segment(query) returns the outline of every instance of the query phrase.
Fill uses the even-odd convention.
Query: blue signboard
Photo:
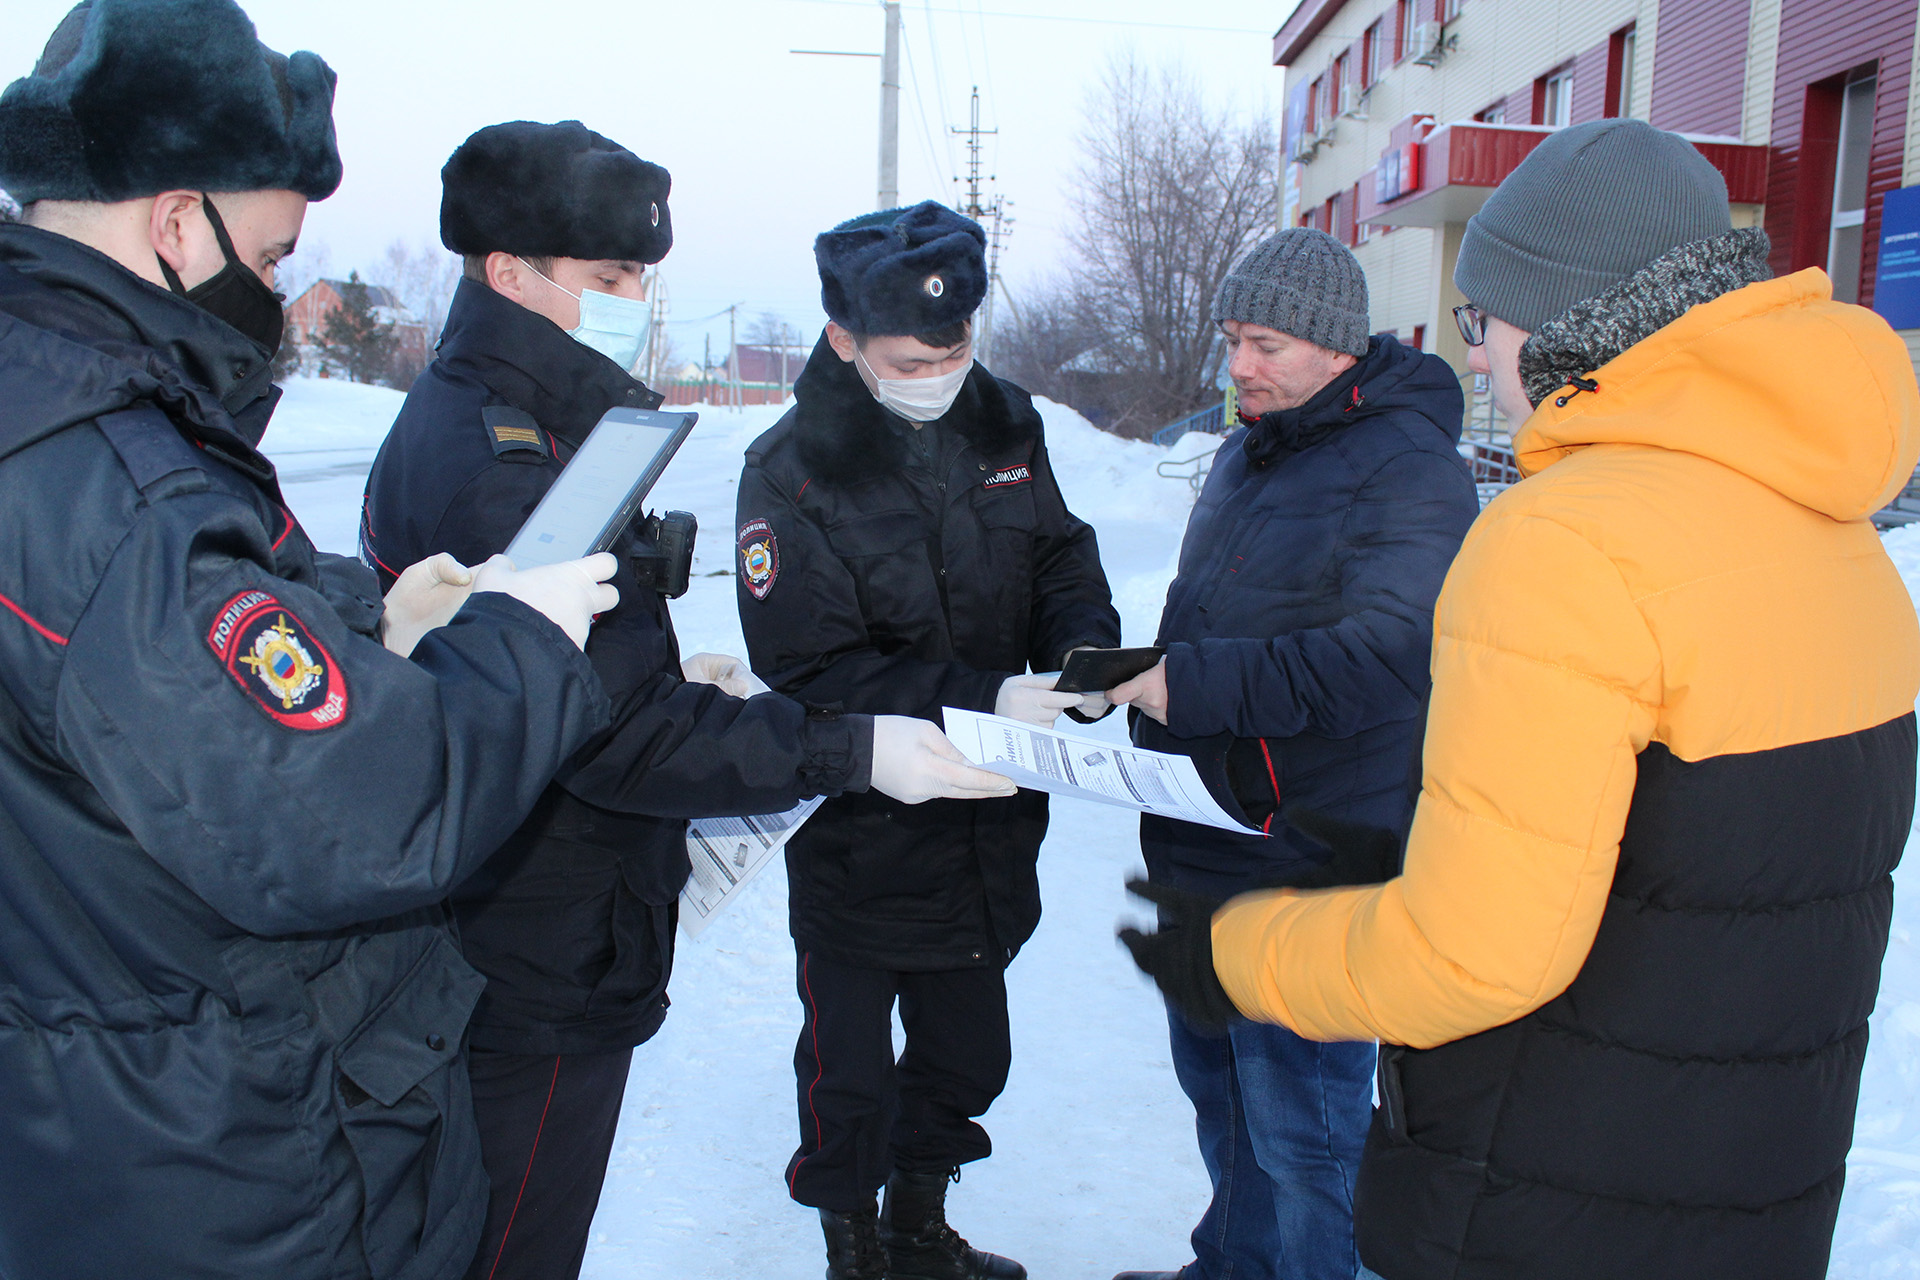
[[[1873,308],[1895,329],[1920,329],[1920,185],[1890,191],[1884,198]]]
[[[1311,85],[1303,76],[1301,83],[1295,86],[1289,95],[1283,124],[1284,154],[1289,161],[1299,161],[1302,146]]]

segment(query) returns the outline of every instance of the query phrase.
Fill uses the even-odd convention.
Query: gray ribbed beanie
[[[1255,324],[1286,333],[1330,350],[1360,357],[1368,352],[1370,330],[1367,285],[1363,271],[1352,253],[1328,234],[1313,228],[1286,228],[1264,239],[1235,264],[1220,286],[1210,311],[1215,324],[1228,320]]]
[[[1685,139],[1635,119],[1609,119],[1564,128],[1545,138],[1500,185],[1466,225],[1454,272],[1454,283],[1473,305],[1529,333],[1578,303],[1599,294],[1678,246],[1731,231],[1726,184],[1715,168]]]

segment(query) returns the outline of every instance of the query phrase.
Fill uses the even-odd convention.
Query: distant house
[[[809,348],[795,344],[784,346],[739,344],[734,349],[738,363],[737,376],[742,383],[770,384],[776,386],[790,386],[804,368],[809,354]]]
[[[326,372],[318,357],[318,344],[328,316],[340,306],[346,281],[323,279],[313,284],[288,306],[286,340],[298,346],[311,367]],[[395,363],[414,368],[424,368],[431,358],[431,337],[424,322],[403,304],[397,296],[383,286],[366,284],[368,299],[377,319],[384,323],[392,323],[398,343]]]

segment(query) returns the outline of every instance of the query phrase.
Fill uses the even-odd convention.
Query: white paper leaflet
[[[1189,757],[1161,753],[1044,728],[1026,722],[950,707],[943,708],[946,734],[968,759],[986,770],[1011,778],[1023,787],[1129,808],[1169,818],[1250,834],[1262,834],[1231,817],[1209,794]]]
[[[689,937],[697,936],[755,874],[774,856],[823,802],[815,796],[780,814],[696,819],[689,823],[686,844],[692,871],[681,895],[680,923]]]

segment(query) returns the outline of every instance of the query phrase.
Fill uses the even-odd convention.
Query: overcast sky
[[[663,266],[679,350],[697,355],[703,330],[725,345],[725,318],[703,325],[698,319],[737,302],[744,318],[775,311],[813,336],[822,320],[809,246],[815,233],[876,203],[878,59],[792,55],[792,48],[879,52],[884,12],[877,0],[519,0],[242,0],[265,42],[277,50],[314,49],[339,72],[336,119],[347,174],[338,195],[310,211],[300,251],[309,271],[322,248],[329,275],[375,266],[392,240],[437,244],[438,171],[449,152],[475,128],[508,119],[577,119],[672,171],[675,248]],[[960,199],[951,177],[964,173],[965,143],[947,130],[967,123],[970,88],[981,87],[983,126],[1000,130],[983,152],[1017,220],[1001,266],[1012,291],[1059,265],[1067,180],[1086,93],[1111,57],[1184,62],[1222,108],[1279,116],[1283,73],[1270,65],[1271,37],[1294,0],[1103,0],[905,0],[900,140],[900,199]],[[0,4],[0,81],[25,74],[71,0],[7,0]]]

